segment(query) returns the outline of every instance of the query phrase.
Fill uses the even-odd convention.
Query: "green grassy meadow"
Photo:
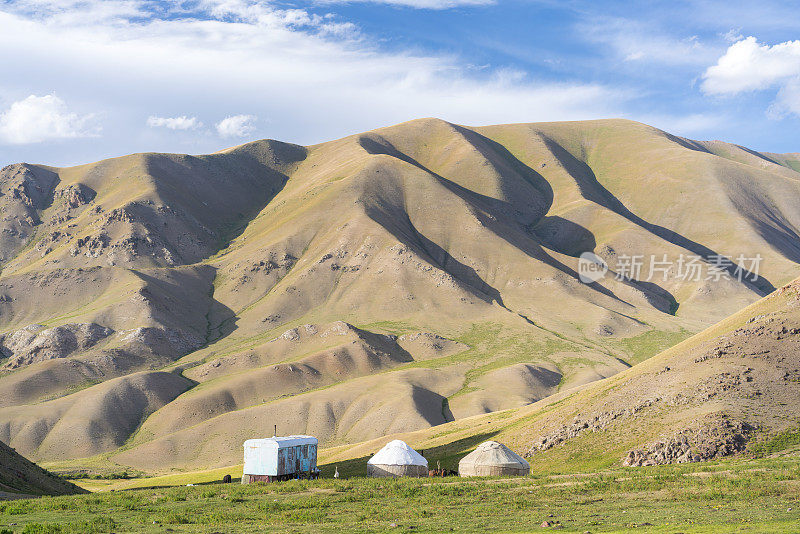
[[[751,532],[778,533],[800,531],[800,460],[793,458],[771,458],[643,468],[618,468],[590,474],[533,475],[525,478],[370,479],[359,477],[251,485],[211,483],[97,493],[86,495],[0,502],[0,533],[161,533],[164,532],[235,533],[273,532],[292,533],[335,532],[543,532],[553,530],[565,532],[631,532],[658,533]]]

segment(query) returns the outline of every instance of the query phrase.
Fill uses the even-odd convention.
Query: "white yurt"
[[[367,463],[367,474],[371,477],[396,477],[403,476],[422,477],[428,475],[428,463],[425,458],[401,440],[395,440],[390,442],[374,455]]]
[[[526,460],[501,443],[494,441],[488,441],[481,444],[472,452],[463,458],[459,463],[459,476],[465,477],[470,476],[503,476],[526,475],[530,473],[530,465]]]

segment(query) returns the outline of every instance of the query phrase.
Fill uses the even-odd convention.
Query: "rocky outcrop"
[[[48,329],[41,325],[33,324],[11,333],[0,336],[0,350],[9,360],[5,365],[5,369],[14,369],[40,361],[67,357],[78,351],[90,348],[113,333],[113,330],[95,323],[82,323],[80,324],[67,324]]]
[[[13,164],[0,169],[0,262],[9,260],[26,244],[33,234],[33,228],[41,223],[39,213],[49,205],[53,190],[58,181],[58,176],[50,171],[25,164]]]
[[[0,170],[0,192],[11,201],[15,201],[29,208],[38,209],[43,209],[46,205],[55,185],[59,180],[55,173],[24,164],[11,164]]]
[[[155,354],[170,358],[174,358],[182,356],[189,352],[198,348],[205,342],[198,336],[182,330],[171,328],[141,327],[127,332],[123,332],[124,336],[121,340],[128,343],[137,343],[142,345],[147,349]]]
[[[70,209],[74,209],[85,205],[91,202],[96,197],[96,191],[85,185],[80,183],[76,183],[62,189],[57,189],[54,194],[54,199],[63,202]]]
[[[699,428],[685,429],[672,436],[630,451],[623,460],[623,466],[646,466],[695,462],[710,460],[730,456],[744,451],[755,430],[752,426],[744,422],[733,422],[722,417],[714,421],[702,424]]]
[[[529,458],[536,453],[548,450],[586,432],[596,432],[605,430],[611,423],[618,419],[634,415],[641,410],[651,406],[661,400],[660,398],[649,399],[627,409],[603,412],[591,417],[576,417],[572,422],[544,435],[530,447],[524,456]]]
[[[218,244],[218,236],[214,231],[203,225],[187,212],[164,205],[158,204],[151,200],[132,201],[107,212],[97,205],[93,213],[98,216],[92,232],[83,235],[72,242],[68,252],[72,258],[81,256],[93,259],[102,259],[109,265],[140,263],[170,266],[198,261],[213,252]],[[73,199],[80,203],[82,197],[76,192]]]

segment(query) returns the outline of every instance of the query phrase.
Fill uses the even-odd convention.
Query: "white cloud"
[[[79,22],[92,24],[103,23],[116,20],[133,18],[144,19],[149,18],[148,8],[153,4],[145,1],[135,0],[11,0],[8,7],[16,12],[35,18],[57,20],[63,24],[72,24]]]
[[[750,36],[731,45],[723,56],[718,59],[717,64],[710,67],[705,71],[702,89],[709,94],[735,94],[748,91],[760,90],[784,83],[800,75],[800,40],[781,43],[772,46],[760,44],[755,37]]]
[[[198,4],[201,9],[218,20],[228,20],[234,23],[254,25],[267,29],[278,29],[282,28],[298,31],[312,29],[320,35],[330,35],[342,38],[357,38],[358,31],[357,27],[351,23],[338,21],[331,15],[318,15],[298,8],[281,9],[270,6],[267,2],[256,0],[199,0]]]
[[[725,40],[731,43],[734,43],[744,39],[744,36],[740,33],[742,28],[734,29],[732,28],[727,32],[721,35]]]
[[[202,127],[202,123],[195,117],[189,117],[185,116],[171,117],[150,116],[147,120],[147,125],[154,128],[163,127],[172,130],[187,130],[196,129]]]
[[[796,77],[782,86],[779,91],[776,99],[770,107],[767,114],[772,118],[780,118],[788,114],[792,114],[800,116],[800,77]]]
[[[702,41],[695,35],[675,35],[665,31],[649,22],[641,22],[625,18],[598,17],[587,23],[580,24],[579,29],[585,37],[601,45],[600,50],[626,62],[638,62],[649,65],[655,63],[675,67],[701,65],[706,65],[715,57],[713,48]]]
[[[12,103],[10,107],[0,115],[0,140],[10,144],[27,144],[53,140],[94,136],[99,134],[100,130],[99,126],[91,126],[92,115],[81,116],[69,111],[64,101],[53,94],[42,96],[31,95],[22,100]]]
[[[800,40],[789,41],[773,45],[760,44],[755,37],[750,36],[731,45],[717,63],[706,70],[703,76],[702,90],[708,95],[734,95],[742,93],[777,88],[777,96],[768,110],[768,115],[775,119],[790,113],[800,116]]]
[[[219,122],[215,125],[216,129],[220,136],[227,138],[234,137],[245,137],[254,132],[255,128],[254,122],[257,118],[252,115],[243,115],[229,116]]]
[[[368,3],[383,4],[421,9],[441,10],[462,7],[492,5],[496,3],[495,0],[322,0],[318,3],[327,4],[331,4],[338,3],[342,4],[351,3]]]
[[[625,57],[625,61],[634,61],[645,58],[645,54],[643,51],[639,50],[637,51],[631,52],[626,56]]]
[[[205,115],[223,117],[233,105],[260,117],[270,117],[274,138],[309,144],[418,117],[435,116],[457,123],[471,124],[600,118],[622,114],[622,104],[635,95],[597,83],[539,81],[499,68],[476,69],[452,55],[386,49],[379,40],[363,34],[348,21],[299,9],[281,9],[265,2],[242,0],[203,0],[199,2],[159,3],[159,8],[148,11],[146,1],[74,0],[72,9],[62,9],[57,1],[28,0],[24,10],[19,2],[0,3],[0,48],[3,52],[3,68],[16,76],[3,79],[1,91],[49,92],[56,88],[62,98],[96,102],[115,127],[106,131],[90,156],[70,152],[69,160],[144,150],[213,151],[219,148],[217,135],[174,136],[174,141],[159,137],[144,123],[154,109],[202,109]],[[52,161],[52,151],[44,155]]]

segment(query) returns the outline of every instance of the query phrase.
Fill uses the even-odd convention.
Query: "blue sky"
[[[324,0],[316,1],[202,0],[163,2],[148,0],[0,0],[0,165],[20,161],[68,165],[139,151],[209,152],[264,136],[306,145],[427,115],[467,125],[622,117],[645,122],[679,135],[701,139],[723,139],[763,151],[800,152],[800,18],[791,2],[651,2],[455,0]]]

